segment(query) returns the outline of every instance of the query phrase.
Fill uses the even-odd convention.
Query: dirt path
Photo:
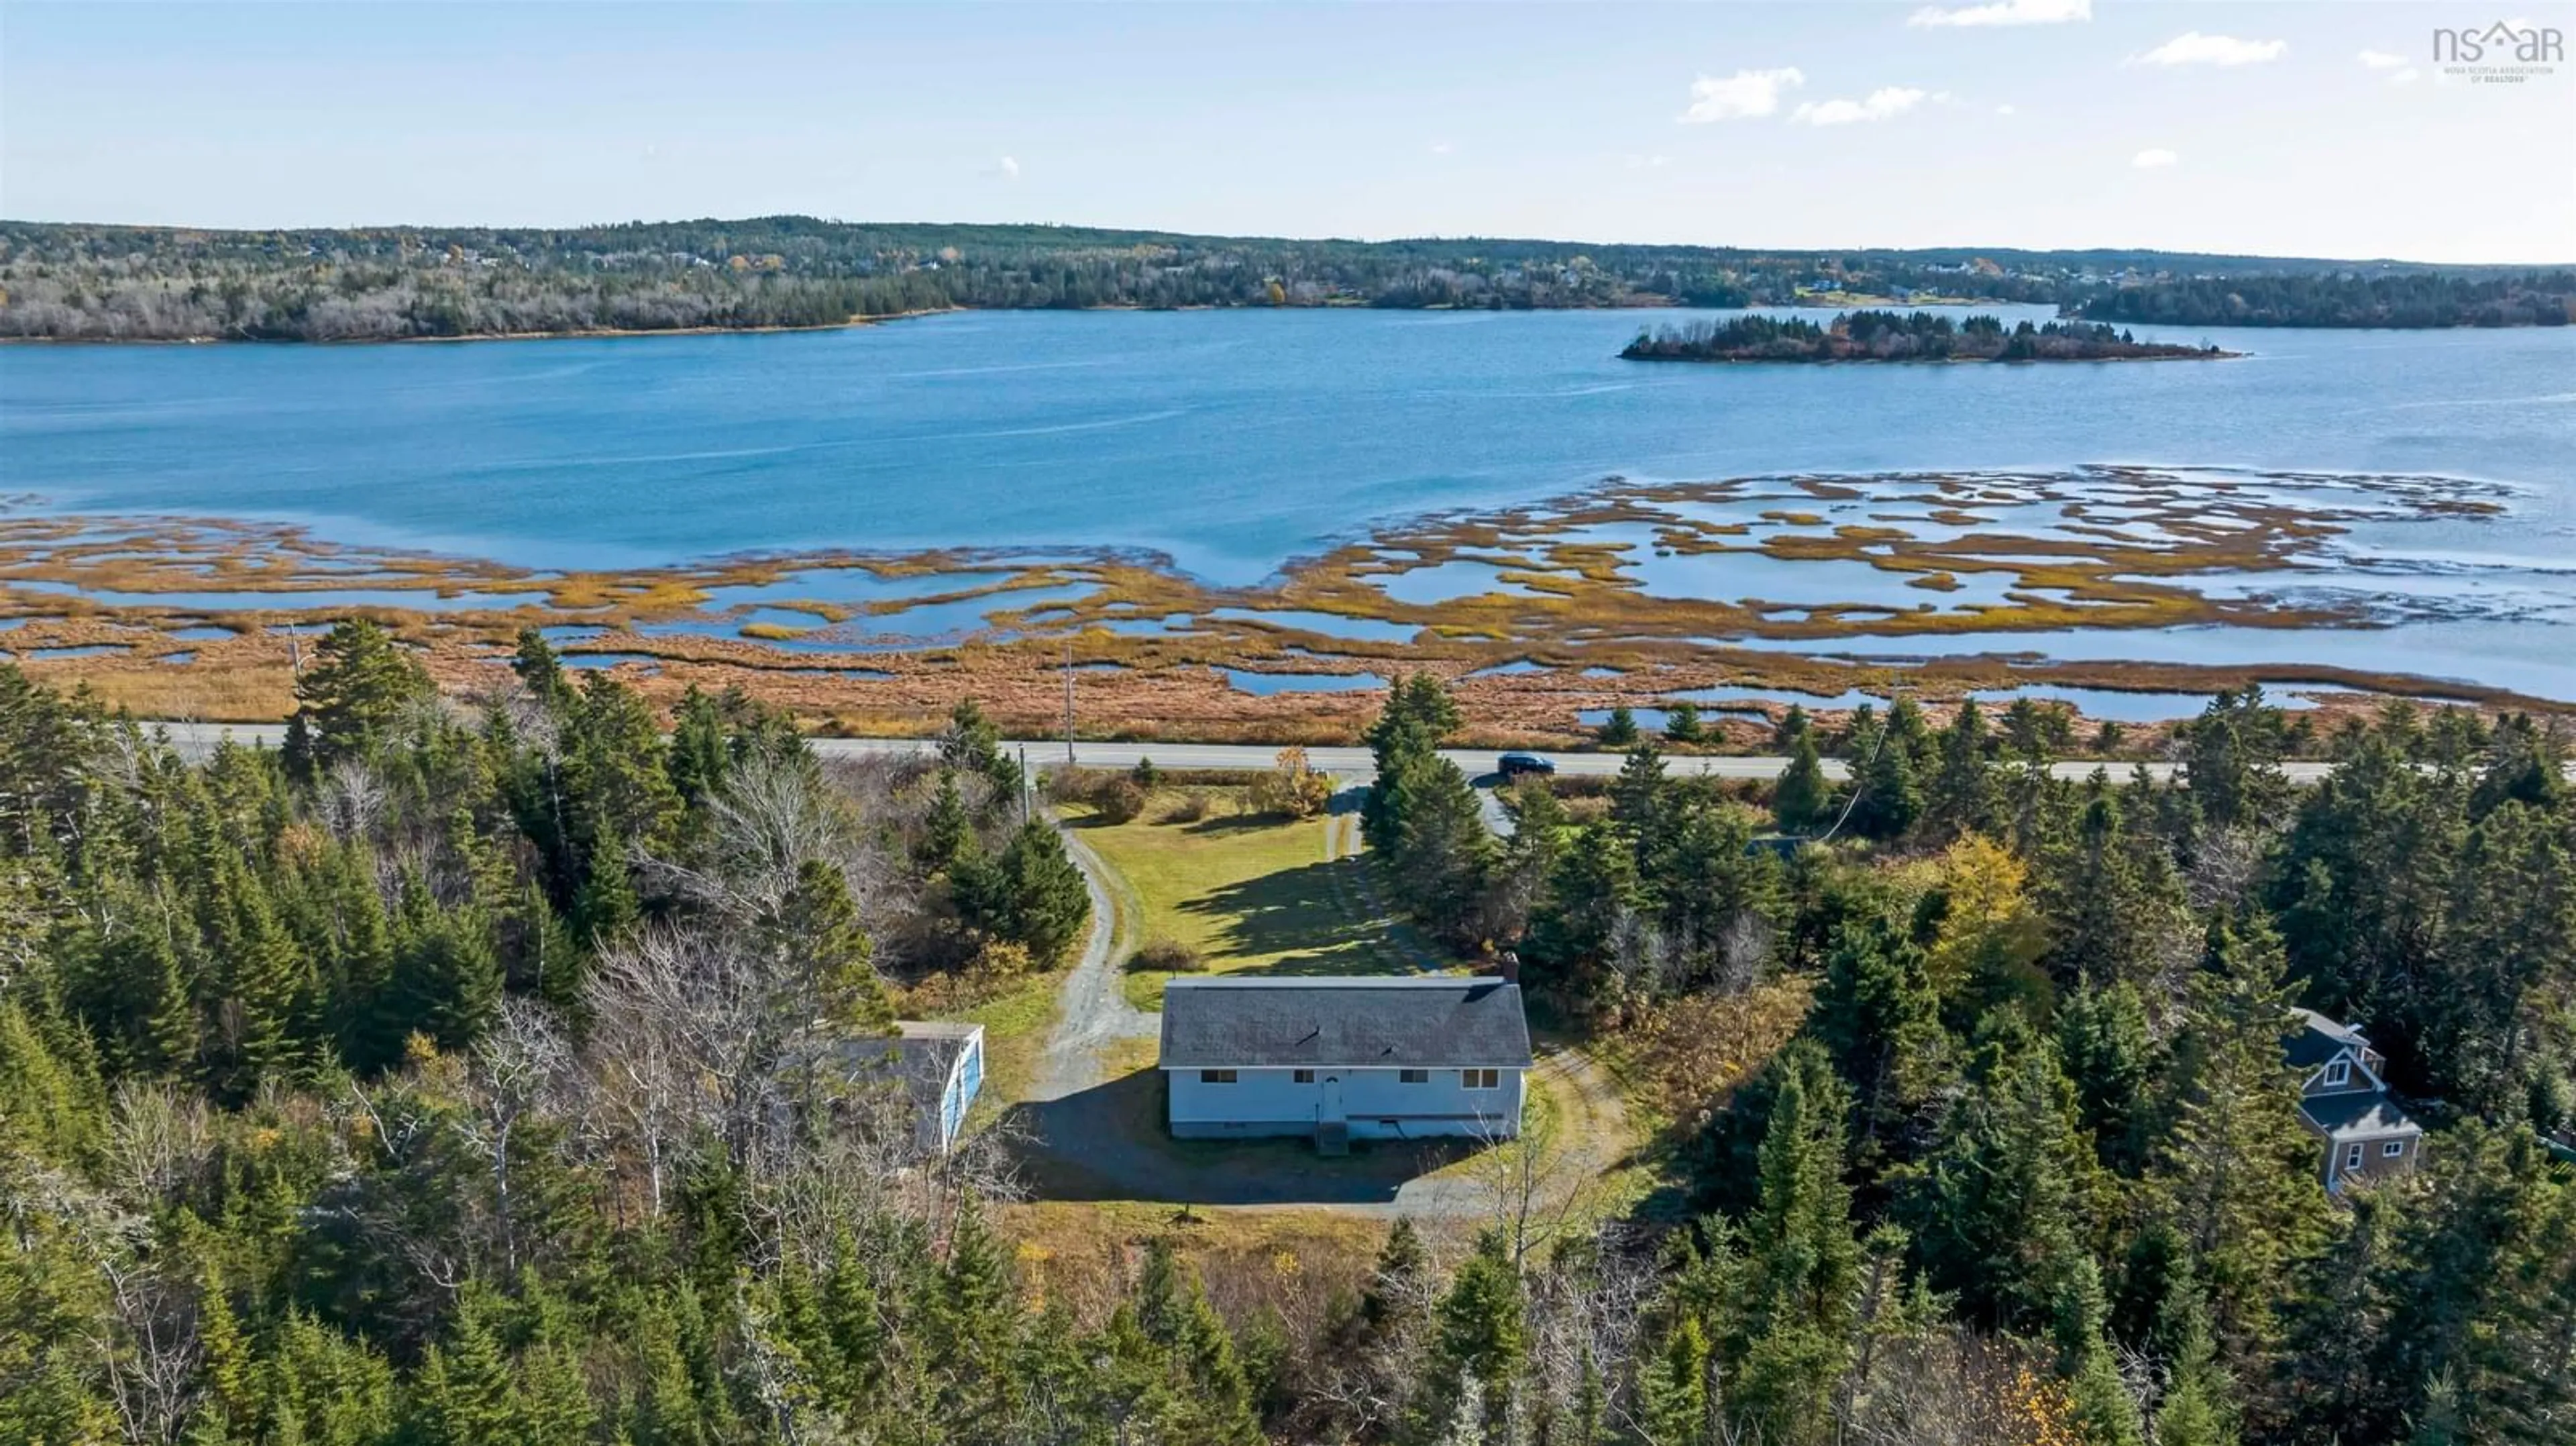
[[[1133,944],[1127,933],[1141,911],[1124,883],[1074,830],[1062,832],[1069,855],[1081,870],[1091,899],[1092,925],[1082,956],[1061,985],[1059,1020],[1046,1046],[1032,1093],[1035,1100],[1059,1100],[1104,1083],[1106,1052],[1124,1040],[1153,1037],[1159,1032],[1159,1016],[1136,1009],[1125,996],[1120,969]]]

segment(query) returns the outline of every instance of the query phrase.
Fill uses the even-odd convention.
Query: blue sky
[[[1871,245],[2120,246],[2460,261],[2576,261],[2576,65],[2515,85],[2464,83],[2432,64],[2431,31],[2520,19],[2576,35],[2576,3],[2129,4],[2026,0],[1963,3],[894,5],[32,4],[0,2],[0,216],[247,227],[405,223],[541,224],[795,211],[849,219],[1035,221],[1289,235],[1501,235],[1790,247]]]

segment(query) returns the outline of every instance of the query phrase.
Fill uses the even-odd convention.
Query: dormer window
[[[2329,1087],[2341,1086],[2349,1083],[2351,1076],[2351,1065],[2348,1059],[2339,1058],[2326,1065],[2322,1082]]]

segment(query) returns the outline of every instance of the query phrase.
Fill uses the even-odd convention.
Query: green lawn
[[[1390,974],[1421,967],[1426,957],[1413,932],[1385,914],[1364,860],[1353,856],[1327,861],[1328,838],[1336,851],[1348,852],[1357,836],[1349,816],[1291,821],[1214,815],[1191,823],[1163,822],[1151,806],[1142,818],[1124,824],[1082,823],[1082,837],[1121,878],[1119,905],[1133,914],[1126,935],[1140,947],[1157,940],[1173,940],[1198,951],[1209,973]],[[1124,981],[1128,996],[1139,1008],[1158,1009],[1167,972],[1132,968]]]
[[[969,1115],[968,1129],[978,1129],[1029,1092],[1039,1058],[1058,1019],[1061,974],[1040,972],[1018,983],[1013,989],[953,1014],[952,1018],[985,1026],[985,1079]]]

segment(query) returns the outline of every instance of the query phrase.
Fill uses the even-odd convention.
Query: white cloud
[[[2010,103],[1996,105],[1994,113],[1999,116],[2011,116],[2016,114],[2016,107]]]
[[[2091,17],[2091,0],[1995,0],[1991,3],[1953,8],[1927,7],[1917,10],[1908,18],[1907,25],[1918,27],[1980,27],[2028,25],[2088,21]]]
[[[2248,40],[2190,31],[2137,58],[2140,63],[2163,66],[2206,65],[2233,67],[2266,62],[2279,58],[2287,49],[2286,42],[2276,40],[2262,41]]]
[[[1007,155],[999,157],[991,173],[1007,180],[1017,180],[1021,172],[1021,167],[1014,157]]]
[[[2415,67],[2409,66],[2395,72],[2389,76],[2391,84],[2400,86],[2409,85],[2418,79],[2420,73]]]
[[[2169,168],[2178,164],[2180,158],[2173,150],[2161,148],[2150,148],[2137,153],[2131,162],[2132,168],[2143,169]]]
[[[2358,55],[2359,62],[2366,68],[2376,71],[2392,70],[2405,66],[2407,62],[2404,56],[2365,48]]]
[[[1447,156],[1454,152],[1454,146],[1450,141],[1443,140],[1430,143],[1427,149],[1430,154],[1436,156]]]
[[[1791,117],[1792,121],[1818,126],[1827,126],[1886,120],[1905,113],[1920,104],[1928,95],[1923,89],[1909,87],[1883,87],[1871,93],[1865,100],[1833,99],[1820,104],[1808,103],[1798,105]]]
[[[1669,164],[1669,157],[1660,154],[1647,156],[1630,155],[1624,158],[1624,168],[1631,170],[1646,170],[1661,169]]]
[[[1702,75],[1691,86],[1691,105],[1679,119],[1687,123],[1706,123],[1739,118],[1769,116],[1778,110],[1782,91],[1804,85],[1805,75],[1794,66],[1759,70],[1741,70],[1724,79]]]

